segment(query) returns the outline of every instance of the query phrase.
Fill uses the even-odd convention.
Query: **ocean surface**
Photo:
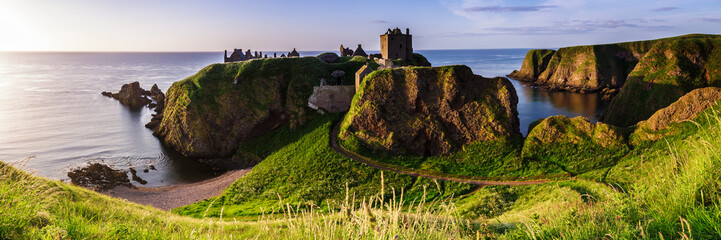
[[[118,101],[99,95],[103,91],[117,92],[122,84],[137,81],[147,90],[155,83],[164,91],[173,83],[195,73],[205,66],[223,61],[223,52],[208,53],[0,53],[0,160],[23,168],[44,177],[68,181],[67,172],[94,162],[104,163],[118,169],[126,170],[132,167],[138,170],[138,175],[149,183],[143,186],[150,187],[195,182],[212,177],[210,169],[163,146],[144,125],[150,121],[152,111],[148,109],[132,110],[123,106]],[[537,119],[554,115],[585,116],[594,121],[606,105],[595,94],[551,93],[525,86],[512,79],[519,97],[518,109],[522,133],[526,134],[528,125]],[[419,51],[435,66],[455,64],[469,65],[475,73],[486,77],[503,76],[520,67],[527,49],[510,49],[506,50],[435,50]],[[300,52],[304,56],[313,56],[322,52]]]

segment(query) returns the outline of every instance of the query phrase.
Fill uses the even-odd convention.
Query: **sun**
[[[32,30],[31,26],[25,22],[17,14],[6,9],[0,9],[0,51],[22,51],[31,50],[36,48],[35,44],[39,41]]]

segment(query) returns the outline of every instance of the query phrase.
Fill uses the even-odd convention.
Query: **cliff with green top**
[[[602,116],[602,121],[619,126],[630,126],[648,118],[656,111],[669,105],[685,94],[697,88],[702,88],[712,86],[721,86],[721,37],[714,35],[691,35],[691,36],[668,39],[656,42],[636,66],[632,72],[628,75],[628,79]]]
[[[503,141],[521,138],[516,107],[517,96],[511,82],[504,78],[486,78],[473,74],[469,67],[457,66],[399,68],[376,71],[367,76],[355,96],[351,108],[342,123],[340,135],[344,140],[354,136],[371,148],[398,153],[407,153],[426,156],[452,153],[467,144],[477,141]]]
[[[162,142],[188,157],[201,158],[224,158],[232,156],[238,149],[239,143],[252,139],[280,126],[287,124],[293,129],[301,125],[315,115],[314,110],[307,107],[307,99],[311,94],[314,86],[318,86],[321,78],[336,80],[331,75],[332,71],[341,70],[347,73],[339,79],[341,83],[350,84],[354,82],[353,73],[366,64],[367,59],[362,57],[342,58],[335,63],[326,63],[315,57],[277,58],[209,65],[194,75],[173,84],[168,90],[165,110],[156,118],[159,123],[154,129],[154,134],[160,138]]]
[[[718,38],[718,35],[708,35],[695,34],[676,37],[653,40],[594,45],[567,47],[561,48],[554,52],[550,50],[531,50],[526,56],[520,70],[515,71],[508,75],[512,78],[529,82],[535,85],[543,86],[553,90],[561,90],[577,92],[594,92],[609,89],[618,89],[624,85],[628,76],[649,51],[653,50],[656,45],[663,42],[676,41],[682,39],[699,39]]]

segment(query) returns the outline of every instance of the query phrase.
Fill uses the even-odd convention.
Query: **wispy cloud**
[[[374,24],[387,24],[388,22],[389,21],[381,20],[371,20],[373,21],[369,21],[369,23]]]
[[[699,20],[707,22],[717,23],[721,23],[721,18],[699,18]]]
[[[437,36],[442,37],[473,37],[495,35],[547,35],[570,34],[579,34],[602,31],[605,29],[612,29],[625,28],[634,29],[657,30],[664,30],[672,28],[671,26],[659,25],[641,25],[637,23],[650,22],[647,20],[637,19],[631,20],[607,20],[603,21],[587,20],[561,21],[554,22],[552,25],[542,26],[503,27],[492,27],[481,29],[481,32],[464,32],[442,33]]]
[[[660,7],[662,8],[657,8],[650,10],[653,12],[666,12],[676,10],[680,8],[677,7]]]
[[[482,7],[478,6],[465,8],[464,11],[469,12],[493,12],[497,13],[508,12],[534,12],[543,10],[548,9],[557,8],[557,6],[549,5],[542,5],[538,6],[488,6]]]

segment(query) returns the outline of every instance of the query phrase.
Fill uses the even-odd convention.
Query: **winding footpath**
[[[330,145],[335,151],[348,158],[358,161],[376,169],[385,170],[417,177],[421,177],[446,181],[463,182],[473,184],[480,186],[493,185],[529,185],[549,182],[549,180],[512,181],[489,181],[472,179],[461,176],[448,177],[431,175],[428,174],[412,172],[380,165],[368,158],[348,150],[341,145],[339,145],[337,138],[341,122],[340,120],[332,129],[330,139]]]
[[[218,177],[195,183],[175,185],[165,187],[149,188],[140,187],[130,188],[120,186],[100,193],[145,205],[149,205],[164,210],[170,210],[179,207],[184,206],[219,195],[239,178],[250,172],[252,168],[237,170],[230,171]],[[390,171],[402,174],[439,180],[461,182],[473,184],[480,186],[493,185],[529,185],[549,182],[549,180],[509,181],[490,181],[473,179],[462,176],[439,176],[422,173],[413,172],[382,165],[375,161],[346,149],[338,143],[339,122],[333,128],[330,134],[330,147],[337,152],[342,155],[353,160],[360,162],[377,169]]]

